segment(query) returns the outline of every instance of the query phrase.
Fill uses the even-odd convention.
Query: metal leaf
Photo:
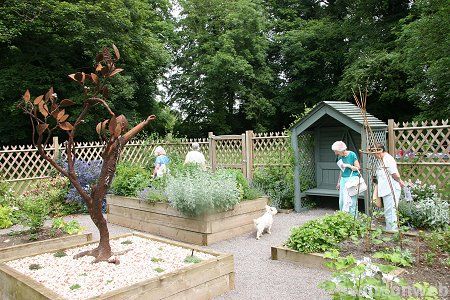
[[[124,70],[120,68],[116,68],[110,75],[110,77],[112,77],[122,71]]]
[[[82,83],[85,81],[85,76],[84,72],[78,72],[76,73],[75,74],[75,80]]]
[[[25,101],[26,102],[30,102],[30,93],[28,89],[27,89],[23,97]]]
[[[120,58],[120,53],[117,47],[113,44],[112,46],[115,54],[116,59],[119,60]]]
[[[36,97],[34,101],[34,104],[37,105],[43,100],[43,95],[39,95],[41,96]]]
[[[103,53],[103,57],[105,61],[111,60],[111,55],[109,49],[106,47],[104,47],[102,53]]]
[[[41,101],[38,106],[39,112],[45,117],[47,117],[49,115],[48,110],[48,108],[46,104],[42,101]]]
[[[97,63],[103,60],[103,55],[104,54],[101,53],[97,54],[96,58],[95,58]]]
[[[107,132],[106,131],[106,127],[109,121],[108,119],[106,120],[105,120],[102,122],[101,131],[103,133]]]
[[[75,81],[77,81],[77,79],[75,77],[76,74],[72,74],[68,75],[68,77]]]
[[[99,83],[99,79],[97,75],[95,73],[91,73],[91,75],[90,75],[92,80],[94,84],[98,84]]]
[[[69,99],[63,99],[60,103],[60,107],[67,107],[75,104],[76,103]]]
[[[97,124],[96,127],[96,131],[98,135],[100,135],[102,131],[102,122],[101,122]]]
[[[37,130],[39,135],[43,135],[42,134],[49,126],[50,125],[45,123],[43,124],[38,124],[38,126]]]
[[[45,99],[46,101],[53,97],[54,91],[52,86],[45,95]]]
[[[64,123],[60,123],[59,126],[62,129],[66,131],[74,130],[73,129],[73,125],[68,122],[62,122]]]
[[[110,131],[111,135],[114,135],[116,127],[117,127],[117,120],[115,116],[112,116],[109,123],[109,133]]]
[[[57,115],[57,119],[59,122],[63,122],[60,120],[65,114],[65,110],[64,109],[60,111]]]
[[[69,115],[68,114],[64,114],[58,121],[60,122],[64,122],[68,119]]]

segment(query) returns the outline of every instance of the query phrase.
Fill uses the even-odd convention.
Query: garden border
[[[209,299],[222,294],[230,290],[234,289],[234,259],[232,254],[226,254],[207,249],[203,249],[199,247],[169,240],[148,234],[134,232],[118,236],[111,239],[118,239],[133,236],[141,237],[176,246],[194,250],[212,255],[217,258],[208,260],[179,269],[175,271],[128,286],[120,289],[109,292],[90,299],[128,299],[136,297],[150,299],[177,299],[182,298]],[[63,298],[40,283],[16,271],[8,266],[4,262],[0,264],[0,296],[4,299],[46,299],[59,300]],[[90,241],[73,246],[62,248],[56,250],[64,250],[71,248],[78,247],[98,242],[94,242]],[[43,251],[34,255],[46,253],[49,251]],[[35,256],[33,255],[25,255],[21,257]]]
[[[50,239],[23,244],[16,245],[0,249],[0,262],[14,259],[25,256],[32,256],[44,252],[49,252],[57,250],[62,247],[70,247],[84,242],[88,242],[92,241],[92,233],[88,232],[86,233],[66,236],[58,238]]]
[[[107,214],[107,219],[109,223],[131,228],[183,242],[199,245],[209,245],[213,243],[231,238],[252,231],[254,228],[253,220],[265,213],[265,207],[268,201],[268,197],[263,197],[253,200],[246,200],[239,203],[232,209],[228,211],[196,217],[189,217],[182,215],[179,211],[172,207],[167,203],[148,203],[147,201],[136,198],[113,195],[107,195],[107,201],[108,205]]]

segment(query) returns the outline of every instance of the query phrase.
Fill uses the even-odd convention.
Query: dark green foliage
[[[168,44],[172,44],[174,36],[173,23],[170,13],[171,3],[167,0],[146,1],[140,0],[125,1],[121,0],[98,1],[18,0],[5,0],[0,7],[0,50],[2,54],[0,70],[0,112],[3,117],[0,121],[0,144],[29,143],[31,134],[28,117],[15,108],[15,103],[24,92],[17,87],[29,87],[32,94],[45,90],[50,86],[58,87],[55,91],[59,96],[79,101],[78,88],[68,80],[67,75],[94,65],[92,59],[96,56],[98,49],[113,43],[121,50],[121,55],[126,72],[114,79],[114,91],[111,89],[111,109],[132,117],[128,119],[132,125],[151,114],[157,114],[159,119],[151,124],[147,130],[165,133],[173,122],[173,116],[162,104],[155,101],[157,90],[157,81],[165,71],[171,57]],[[106,116],[103,111],[98,110],[98,114],[93,114],[85,119],[85,123],[79,131],[77,136],[89,141],[96,139],[95,124]]]
[[[292,168],[283,166],[269,166],[269,167],[257,169],[253,175],[253,182],[255,186],[259,188],[271,198],[272,204],[279,208],[289,209],[293,208],[294,196],[294,180]]]
[[[397,247],[398,248],[392,249],[386,249],[386,251],[384,251],[376,252],[372,257],[377,258],[385,260],[392,263],[393,264],[402,267],[410,267],[414,260],[414,258],[411,252],[407,249],[401,249]]]
[[[117,166],[117,168],[114,179],[111,186],[114,194],[124,196],[130,196],[134,197],[137,196],[137,193],[142,190],[149,185],[151,177],[151,173],[142,167],[131,165],[127,163],[122,163]]]
[[[333,215],[329,215],[325,217],[307,222],[301,226],[292,228],[290,237],[285,245],[294,250],[305,253],[320,252],[328,251],[333,249],[337,249],[338,243],[352,236],[361,236],[365,230],[364,221],[357,219],[355,221],[354,216],[344,212],[337,212]]]
[[[21,208],[22,212],[23,212],[21,221],[22,225],[30,227],[30,232],[34,234],[41,230],[43,226],[45,221],[48,217],[50,211],[50,207],[46,198],[25,198]]]
[[[444,230],[427,233],[424,237],[425,241],[430,248],[434,251],[441,251],[446,252],[450,254],[450,226],[446,226],[448,227]]]

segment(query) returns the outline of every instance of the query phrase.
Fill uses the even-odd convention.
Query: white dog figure
[[[277,214],[277,210],[275,207],[271,207],[267,205],[266,206],[266,211],[264,215],[258,218],[253,220],[254,222],[255,227],[257,231],[256,238],[258,241],[263,233],[266,229],[268,234],[271,234],[271,229],[273,222],[273,215]]]

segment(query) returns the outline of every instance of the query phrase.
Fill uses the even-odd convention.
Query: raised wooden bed
[[[59,238],[45,240],[23,244],[18,245],[0,249],[0,261],[8,260],[12,260],[24,256],[30,256],[44,252],[50,252],[61,248],[65,248],[77,245],[81,243],[88,242],[92,240],[92,233],[83,233],[85,234],[71,235]]]
[[[324,255],[320,253],[303,253],[296,251],[284,246],[271,246],[271,259],[276,260],[287,261],[301,265],[305,267],[325,270],[329,269],[323,264],[327,261],[329,261],[329,259],[324,258]]]
[[[228,291],[234,289],[234,264],[233,255],[229,254],[224,254],[209,250],[205,250],[195,246],[185,244],[146,234],[134,233],[114,237],[113,239],[128,237],[134,235],[142,238],[146,238],[169,244],[202,252],[215,256],[214,259],[206,260],[160,276],[127,287],[112,291],[102,295],[89,299],[211,299]],[[0,263],[0,299],[63,299],[60,295],[49,289],[40,283],[16,271],[3,263]],[[80,243],[75,247],[86,245],[93,242],[87,243]],[[65,247],[57,250],[66,250],[74,247]],[[38,254],[44,253],[48,251],[43,251]]]
[[[265,211],[265,206],[268,200],[267,198],[259,198],[255,200],[242,201],[231,210],[225,212],[212,214],[194,218],[185,216],[175,209],[166,203],[157,203],[151,204],[146,201],[137,198],[125,197],[113,195],[107,195],[107,202],[108,206],[107,215],[108,222],[119,225],[147,232],[175,240],[198,245],[209,245],[216,242],[234,237],[254,230],[253,219],[260,217]]]

